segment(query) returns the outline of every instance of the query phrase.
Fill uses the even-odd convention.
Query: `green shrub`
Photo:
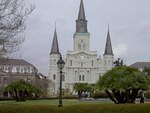
[[[0,113],[150,113],[150,104],[124,104],[120,105],[112,104],[100,104],[98,105],[79,105],[71,106],[60,108],[59,108],[55,106],[51,106],[31,105],[0,105]]]
[[[145,92],[144,94],[145,98],[148,98],[149,100],[150,96],[150,92]]]
[[[67,94],[63,96],[63,99],[77,99],[78,97],[74,95],[68,94]]]
[[[108,96],[104,91],[100,91],[98,92],[94,92],[96,93],[92,94],[92,98],[96,98],[94,99],[99,98],[108,98]]]

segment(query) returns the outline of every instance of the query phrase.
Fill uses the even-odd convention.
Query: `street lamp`
[[[60,71],[60,81],[59,94],[59,103],[58,107],[62,107],[63,106],[62,101],[62,74],[63,72],[62,71],[64,67],[65,63],[64,60],[63,60],[61,55],[60,54],[60,59],[58,60],[57,65]]]

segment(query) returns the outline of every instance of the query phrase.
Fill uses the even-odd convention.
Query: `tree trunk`
[[[17,90],[15,88],[14,90],[15,96],[14,96],[16,101],[19,101],[18,94]]]
[[[78,91],[78,97],[80,100],[82,96],[82,92],[80,91]]]
[[[110,90],[105,90],[106,93],[112,101],[116,104],[118,104],[118,102],[117,101],[111,93],[111,92],[108,91]]]

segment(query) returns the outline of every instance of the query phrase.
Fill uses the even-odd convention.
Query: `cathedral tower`
[[[109,67],[112,68],[114,57],[113,59],[114,56],[112,47],[110,34],[109,27],[108,25],[108,29],[106,42],[104,56],[104,61],[105,67],[106,65],[109,69]]]
[[[76,21],[76,33],[74,35],[74,51],[87,51],[88,53],[90,46],[90,34],[88,32],[87,26],[87,22],[85,14],[84,5],[83,0],[81,0],[80,7],[79,11],[78,18]]]
[[[57,66],[57,61],[59,60],[60,56],[59,47],[58,43],[57,34],[56,27],[55,29],[53,39],[52,45],[50,53],[50,57],[49,61],[50,59],[49,64],[49,79],[53,81],[55,85],[53,88],[54,89],[50,89],[55,91],[56,90],[58,86],[57,85],[59,78],[59,74]]]

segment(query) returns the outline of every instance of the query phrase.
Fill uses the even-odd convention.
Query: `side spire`
[[[105,51],[104,55],[115,55],[113,53],[111,41],[109,28],[109,24],[108,26],[108,30],[106,42]]]
[[[60,54],[59,49],[57,36],[56,25],[55,23],[55,28],[54,35],[53,39],[52,46],[50,54]]]
[[[88,32],[87,27],[87,22],[85,14],[84,5],[83,0],[81,0],[80,7],[79,11],[78,18],[76,21],[76,32],[81,33],[87,33]]]

